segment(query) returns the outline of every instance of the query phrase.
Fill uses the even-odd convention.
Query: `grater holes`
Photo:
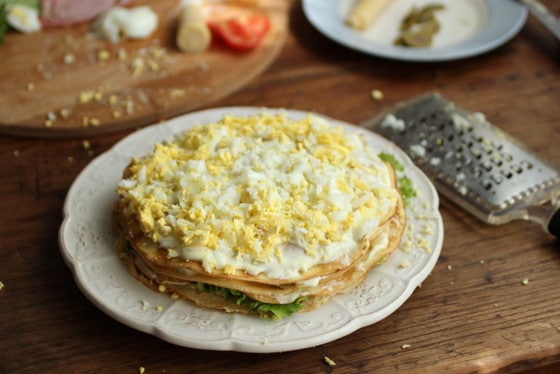
[[[491,162],[498,167],[500,167],[504,164],[502,158],[498,155],[494,154],[492,158],[491,157]]]
[[[450,150],[451,151],[446,152],[444,156],[445,159],[448,160],[453,159],[456,154],[456,153]]]
[[[493,184],[490,180],[487,179],[482,182],[482,184],[483,188],[488,191],[492,190]]]
[[[475,166],[473,169],[473,176],[476,178],[481,178],[484,173],[482,169],[478,166]]]
[[[482,152],[477,148],[471,148],[471,152],[470,153],[478,160],[480,160],[482,157]]]
[[[474,137],[472,137],[466,142],[466,146],[469,150],[471,155],[475,157],[477,160],[481,160],[483,156],[484,152],[481,145],[480,146],[481,140],[482,139]]]
[[[492,171],[493,167],[493,165],[487,160],[482,163],[482,167],[485,171],[489,172]]]
[[[425,117],[421,117],[417,122],[418,126],[425,130],[431,121],[431,120]]]
[[[502,183],[504,179],[501,175],[497,174],[493,174],[492,177],[491,177],[494,183],[499,185],[500,184]]]
[[[521,166],[528,170],[534,169],[532,168],[534,167],[533,165],[530,161],[524,160],[521,161]]]
[[[510,179],[512,178],[514,174],[511,171],[507,170],[503,170],[500,172],[505,178]]]
[[[427,138],[426,141],[426,146],[425,146],[428,153],[430,153],[436,150],[442,143],[441,139],[440,139],[436,133],[430,132],[432,133],[429,133]]]

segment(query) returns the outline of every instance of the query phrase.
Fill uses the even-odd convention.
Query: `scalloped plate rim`
[[[190,348],[212,350],[260,353],[282,352],[307,348],[327,343],[344,337],[359,329],[373,324],[389,316],[407,301],[417,287],[429,274],[437,262],[443,243],[443,223],[439,210],[439,198],[435,188],[426,175],[417,168],[403,151],[385,138],[357,126],[319,114],[305,111],[276,108],[234,106],[197,111],[139,130],[122,139],[107,151],[98,156],[80,172],[69,189],[63,207],[64,218],[59,230],[59,242],[60,250],[65,262],[72,271],[74,279],[82,293],[97,307],[112,318],[130,327],[155,336],[170,343]],[[288,336],[288,340],[278,341],[266,338],[267,332],[282,324],[289,324],[292,328],[304,317],[322,318],[322,312],[326,310],[326,305],[314,311],[296,314],[280,321],[263,320],[257,317],[231,314],[218,311],[206,311],[223,319],[223,323],[230,326],[229,339],[194,339],[171,330],[158,322],[165,316],[165,311],[152,322],[135,317],[121,310],[114,305],[84,277],[84,266],[95,259],[77,260],[71,255],[71,234],[65,231],[73,221],[71,204],[73,198],[81,189],[80,184],[94,173],[99,164],[123,157],[122,144],[134,145],[134,139],[140,139],[153,131],[160,136],[170,136],[195,124],[221,119],[225,114],[248,115],[264,112],[275,113],[282,112],[291,118],[298,119],[310,113],[326,118],[332,123],[363,132],[366,138],[381,145],[381,150],[393,152],[398,159],[406,164],[407,174],[429,194],[428,201],[431,205],[430,212],[435,225],[430,251],[424,264],[411,275],[403,279],[396,276],[394,272],[383,268],[384,264],[380,265],[369,274],[365,283],[376,274],[384,274],[404,281],[407,285],[402,292],[394,296],[384,308],[354,317],[347,311],[349,317],[341,326],[310,336],[304,332],[293,336]],[[265,338],[260,341],[237,339],[231,331],[236,319],[249,323],[255,328],[260,329]],[[191,313],[195,310],[206,312],[204,308],[198,307],[184,300],[172,300],[171,305]],[[167,297],[153,291],[142,285],[140,293],[153,297]],[[120,276],[127,281],[137,282],[122,264]],[[344,309],[344,295],[338,295],[333,302],[337,304],[339,308]],[[155,138],[150,140],[153,144],[164,139]],[[103,188],[116,188],[116,180],[114,185]]]

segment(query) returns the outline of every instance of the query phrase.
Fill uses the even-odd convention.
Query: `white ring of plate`
[[[371,30],[360,32],[349,27],[344,24],[344,18],[354,0],[303,0],[302,4],[305,15],[312,25],[325,36],[336,42],[349,48],[369,54],[390,59],[408,61],[429,62],[454,60],[478,55],[503,45],[517,34],[523,26],[527,18],[527,8],[513,0],[469,0],[468,6],[463,1],[451,0],[416,0],[413,4],[407,0],[397,0],[387,8],[386,14],[382,13],[372,26]],[[464,22],[466,26],[470,22],[470,27],[477,23],[476,30],[471,30],[468,36],[462,35],[458,41],[446,40],[440,47],[426,48],[410,48],[391,45],[400,21],[409,8],[422,2],[437,3],[445,5],[447,9],[445,16],[456,20],[455,24]],[[386,40],[382,41],[380,37],[373,34],[381,29],[387,32]],[[445,28],[451,23],[443,21],[439,34],[446,33]],[[457,34],[458,26],[448,33]],[[470,19],[460,19],[464,16]],[[376,26],[377,21],[381,24]]]
[[[408,231],[401,247],[390,256],[388,260],[371,271],[364,283],[351,292],[337,296],[317,310],[306,313],[298,313],[280,321],[264,320],[253,316],[227,313],[198,307],[185,300],[176,300],[147,288],[130,275],[124,263],[118,258],[114,249],[115,237],[111,229],[111,211],[117,196],[115,191],[123,170],[132,157],[139,157],[151,152],[154,144],[194,125],[218,121],[225,115],[246,116],[265,111],[269,113],[284,112],[291,119],[302,119],[307,113],[298,111],[247,107],[232,107],[206,110],[192,113],[138,131],[126,137],[109,150],[95,158],[80,174],[69,189],[64,206],[64,219],[59,232],[59,241],[62,255],[72,271],[77,284],[86,297],[108,315],[128,326],[159,337],[171,343],[191,348],[265,353],[286,351],[306,348],[329,342],[347,335],[360,328],[378,322],[398,309],[429,274],[437,262],[443,241],[443,224],[438,208],[439,198],[433,185],[399,148],[387,140],[371,132],[346,123],[330,119],[332,123],[362,132],[365,139],[372,147],[392,154],[405,165],[406,172],[420,195],[414,199],[414,211],[407,207]],[[432,232],[425,231],[428,226]]]

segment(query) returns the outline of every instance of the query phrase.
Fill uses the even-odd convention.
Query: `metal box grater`
[[[515,219],[530,220],[541,224],[546,231],[560,237],[560,176],[558,171],[527,150],[517,141],[487,121],[483,114],[467,112],[437,93],[430,93],[397,104],[389,111],[367,121],[362,126],[374,131],[394,142],[408,154],[412,159],[430,178],[442,194],[483,221],[492,224],[502,224]]]

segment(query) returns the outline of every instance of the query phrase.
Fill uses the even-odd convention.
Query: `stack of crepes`
[[[114,220],[121,239],[119,248],[135,277],[155,290],[171,293],[172,297],[188,299],[201,306],[233,312],[251,313],[268,318],[280,319],[296,312],[313,310],[337,294],[348,291],[362,282],[371,269],[397,248],[405,227],[405,212],[393,168],[378,157],[379,152],[366,145],[361,130],[334,125],[315,114],[299,120],[291,120],[284,114],[262,113],[245,117],[224,116],[220,122],[194,126],[155,146],[152,154],[130,161],[120,182]]]

